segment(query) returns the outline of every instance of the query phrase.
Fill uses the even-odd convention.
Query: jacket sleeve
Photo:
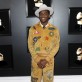
[[[49,53],[49,54],[46,58],[47,61],[50,61],[57,53],[59,49],[60,45],[60,36],[58,28],[57,30],[57,34],[56,32],[57,36],[56,34],[56,39],[54,44],[50,52]]]
[[[32,58],[36,63],[40,61],[40,57],[38,56],[36,50],[35,52],[35,48],[33,44],[33,30],[32,26],[29,30],[28,41],[28,48]]]
[[[28,39],[28,48],[30,53],[33,58],[35,54],[36,54],[34,49],[33,42],[33,30],[32,26],[29,30]]]

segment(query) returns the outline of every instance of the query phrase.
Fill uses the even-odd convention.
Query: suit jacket
[[[57,53],[59,49],[60,39],[59,31],[56,27],[49,23],[48,23],[46,27],[44,29],[41,25],[40,22],[31,27],[29,31],[28,42],[28,47],[31,54],[32,58],[35,62],[39,62],[41,60],[39,59],[44,59],[44,58],[48,61],[50,61]],[[39,53],[39,55],[36,54]]]

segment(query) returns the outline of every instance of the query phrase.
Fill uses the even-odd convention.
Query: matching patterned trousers
[[[38,67],[37,63],[33,60],[32,61],[31,74],[31,82],[41,82],[41,80],[44,80],[42,82],[53,82],[54,70],[54,58],[52,58],[51,62],[50,60],[48,64],[46,64],[46,67],[42,69]]]

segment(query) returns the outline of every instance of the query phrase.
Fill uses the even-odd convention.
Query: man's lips
[[[43,20],[47,18],[41,18]]]

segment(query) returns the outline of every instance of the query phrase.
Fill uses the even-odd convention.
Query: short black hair
[[[50,11],[49,10],[45,10],[48,11],[49,15],[50,13]]]

